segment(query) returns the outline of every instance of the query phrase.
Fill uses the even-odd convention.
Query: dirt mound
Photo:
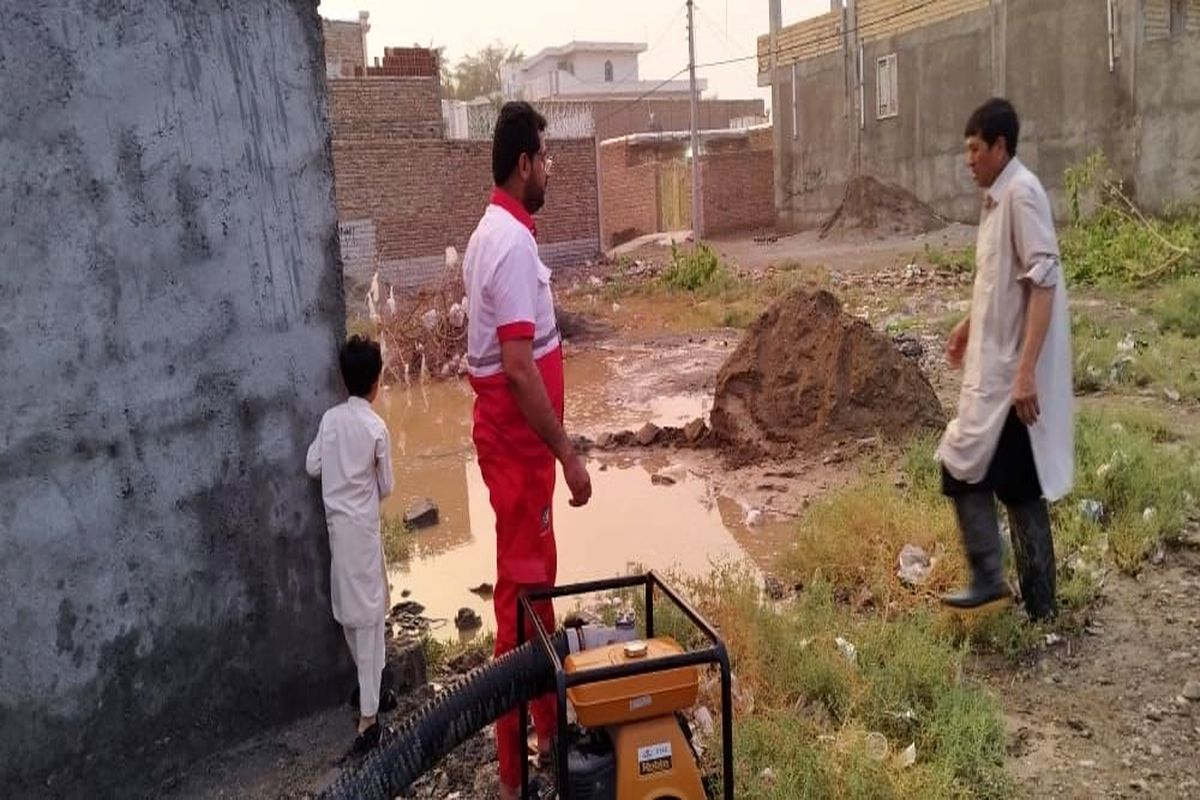
[[[847,185],[842,203],[820,228],[820,237],[825,238],[835,231],[851,231],[870,232],[888,236],[899,234],[917,235],[938,230],[946,226],[947,222],[909,192],[895,185],[885,184],[870,176],[861,176],[851,180]]]
[[[837,298],[825,291],[812,293],[799,289],[781,299],[754,323],[738,348],[718,373],[711,423],[714,435],[736,459],[746,460],[765,455],[783,455],[822,448],[842,440],[876,436],[895,442],[914,430],[940,427],[944,419],[939,400],[919,368],[897,350],[891,340],[864,322],[845,315]]]

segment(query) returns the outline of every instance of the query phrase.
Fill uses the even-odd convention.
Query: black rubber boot
[[[941,601],[946,605],[957,608],[975,608],[1008,596],[1010,592],[1004,581],[1001,541],[998,516],[994,496],[989,492],[971,492],[952,497],[972,575],[969,587],[942,596]]]
[[[1012,535],[1012,542],[1022,599],[1029,617],[1035,621],[1054,617],[1057,613],[1056,590],[1056,564],[1048,508],[1045,500],[1039,499],[1033,502],[1006,506]]]

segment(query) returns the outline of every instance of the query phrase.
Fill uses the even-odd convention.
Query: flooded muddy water
[[[412,534],[411,556],[403,562],[388,564],[393,601],[399,600],[402,589],[426,607],[426,616],[452,621],[459,608],[470,607],[484,618],[485,630],[493,625],[492,603],[471,593],[468,588],[495,580],[494,517],[471,443],[472,390],[465,381],[387,387],[375,404],[391,430],[397,492],[383,504],[385,514],[401,515],[414,500],[429,496],[440,506],[440,524]],[[743,523],[745,511],[736,500],[718,495],[707,482],[660,452],[639,459],[610,457],[589,462],[594,490],[590,504],[581,510],[569,507],[561,478],[554,505],[560,583],[624,575],[635,565],[694,574],[707,572],[712,565],[769,556],[770,527],[748,528]],[[655,355],[635,350],[618,352],[592,351],[570,355],[567,361],[567,430],[592,435],[604,430],[635,429],[650,420],[660,425],[680,425],[708,412],[709,397],[685,380],[666,392],[655,390],[664,384],[645,368]],[[665,470],[676,483],[656,486],[651,476]],[[457,636],[451,621],[438,630],[443,639]],[[703,354],[695,363],[696,369],[710,370]],[[672,370],[672,379],[678,382],[681,370]]]

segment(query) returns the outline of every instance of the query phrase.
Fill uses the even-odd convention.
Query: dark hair
[[[353,335],[341,348],[339,354],[339,365],[343,380],[350,395],[358,397],[366,397],[380,376],[382,369],[382,358],[380,344],[365,336]]]
[[[501,109],[494,129],[492,156],[493,182],[498,186],[502,185],[510,178],[517,166],[522,153],[526,154],[532,159],[539,150],[539,133],[546,130],[547,120],[528,103],[523,101],[507,102]]]
[[[978,134],[990,148],[1000,136],[1005,137],[1006,146],[1009,156],[1015,157],[1017,153],[1020,127],[1019,119],[1015,108],[1007,99],[993,97],[973,112],[967,123],[964,136],[968,138]]]

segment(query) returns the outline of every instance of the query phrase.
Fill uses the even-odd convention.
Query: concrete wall
[[[605,83],[605,63],[611,60],[613,67],[613,83],[638,80],[638,58],[637,54],[619,53],[580,52],[571,57],[574,67],[574,78],[585,84]],[[567,91],[568,84],[563,82],[563,91]]]
[[[1158,211],[1173,202],[1195,198],[1200,190],[1200,102],[1200,82],[1183,78],[1200,74],[1200,33],[1184,29],[1162,40],[1144,41],[1142,5],[1134,0],[1116,0],[1115,64],[1110,72],[1106,5],[1092,0],[996,0],[985,8],[973,0],[945,0],[928,8],[931,21],[875,32],[865,23],[843,35],[844,46],[780,66],[773,82],[775,118],[785,145],[775,161],[782,182],[776,199],[784,228],[812,227],[837,208],[846,180],[859,173],[903,186],[946,217],[973,223],[978,218],[979,200],[963,159],[963,126],[972,109],[992,95],[1006,96],[1016,104],[1023,123],[1019,156],[1042,177],[1060,215],[1066,211],[1062,173],[1094,151],[1104,151],[1144,207]],[[877,119],[877,58],[892,54],[897,57],[899,115]],[[863,87],[858,87],[858,39],[862,33]]]
[[[0,232],[2,317],[0,321],[0,641],[0,783],[4,796],[151,796],[166,772],[208,749],[331,701],[351,684],[342,641],[329,610],[327,540],[317,487],[302,472],[304,453],[321,413],[338,396],[334,348],[345,327],[330,170],[321,30],[315,0],[196,1],[130,0],[122,4],[49,0],[6,7],[0,33]]]

